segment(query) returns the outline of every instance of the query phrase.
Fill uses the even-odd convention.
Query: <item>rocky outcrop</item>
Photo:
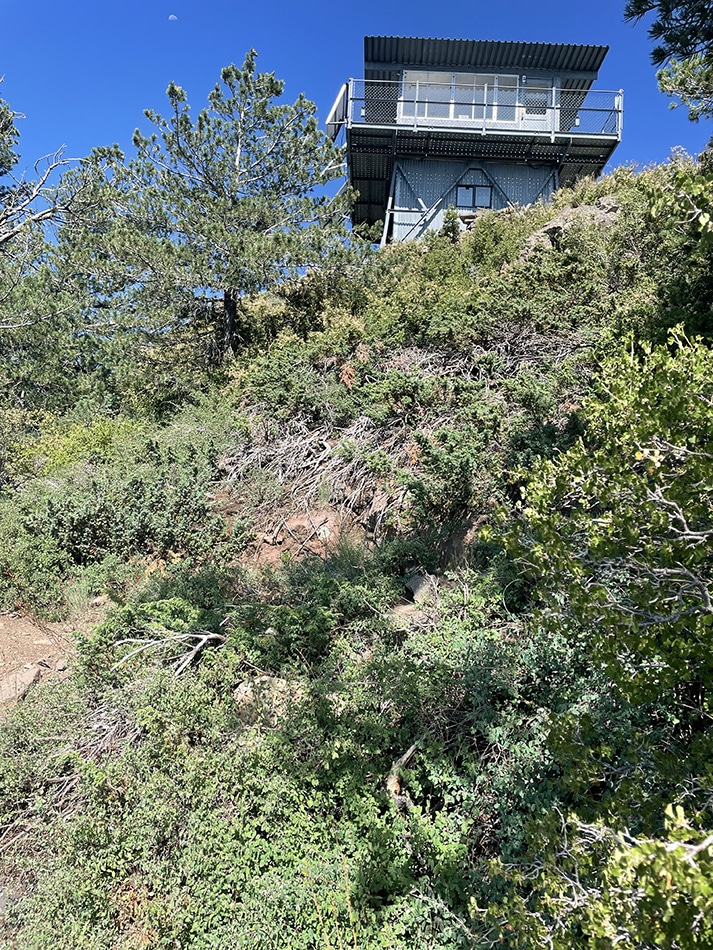
[[[610,228],[616,223],[620,206],[617,200],[611,196],[604,196],[597,199],[593,205],[585,205],[565,208],[550,221],[537,231],[526,241],[520,259],[526,259],[538,248],[558,248],[567,232],[574,227],[593,226],[605,229]]]

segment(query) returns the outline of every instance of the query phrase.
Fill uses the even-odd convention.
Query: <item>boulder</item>
[[[421,603],[427,600],[433,599],[437,596],[438,584],[438,580],[436,576],[428,573],[422,574],[415,574],[408,578],[405,584],[406,589],[410,595],[414,603]]]
[[[521,260],[526,260],[536,248],[548,249],[558,247],[567,231],[576,226],[591,225],[607,229],[613,226],[616,222],[619,210],[619,204],[613,196],[604,196],[597,199],[593,205],[585,205],[565,208],[550,221],[532,235],[525,243],[521,256]]]
[[[24,666],[5,675],[0,681],[0,706],[20,701],[27,692],[41,677],[41,668],[35,664],[25,664]]]

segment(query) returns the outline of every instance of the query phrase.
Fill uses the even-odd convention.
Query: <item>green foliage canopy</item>
[[[652,60],[655,65],[662,65],[672,58],[689,58],[697,54],[708,54],[713,48],[713,5],[710,0],[627,0],[624,16],[626,20],[638,21],[653,11],[656,17],[648,32],[653,41],[657,43],[652,53]]]
[[[341,174],[342,154],[318,128],[314,105],[301,94],[293,104],[278,103],[285,85],[271,73],[256,73],[256,52],[250,51],[241,67],[227,66],[209,96],[209,105],[193,119],[185,90],[171,82],[167,91],[171,111],[168,118],[148,110],[146,115],[155,129],[151,135],[133,134],[138,157],[126,163],[120,153],[115,153],[111,173],[96,183],[107,203],[102,213],[84,232],[69,234],[70,254],[84,256],[87,272],[101,276],[96,288],[99,298],[133,314],[134,328],[152,332],[159,343],[167,331],[187,326],[195,336],[209,336],[220,358],[250,341],[252,327],[243,307],[245,300],[319,263],[343,239],[346,208],[343,199],[314,192]],[[82,174],[89,175],[101,156],[97,152]]]
[[[694,121],[701,117],[713,118],[713,3],[709,0],[627,0],[624,19],[638,21],[653,11],[656,17],[649,29],[649,35],[656,44],[651,55],[653,64],[663,67],[658,74],[660,88],[668,94],[680,98],[689,109],[689,117]]]
[[[529,530],[524,559],[535,572],[551,619],[568,611],[593,631],[597,646],[624,687],[660,690],[682,680],[709,680],[712,673],[710,643],[713,626],[713,479],[713,365],[708,347],[674,333],[671,352],[663,348],[606,362],[602,380],[603,400],[590,404],[587,438],[555,461],[542,463],[527,488],[524,514]],[[701,714],[711,715],[710,697],[706,696]]]
[[[0,100],[0,177],[6,175],[17,161],[18,157],[14,149],[19,136],[15,123],[15,114],[4,100]]]
[[[527,487],[522,521],[510,542],[529,572],[540,608],[533,619],[554,635],[577,630],[594,662],[603,665],[614,681],[609,688],[619,708],[608,708],[603,697],[553,721],[550,743],[563,767],[562,786],[570,791],[565,808],[530,826],[526,847],[513,865],[496,862],[492,872],[505,884],[505,897],[474,913],[492,926],[493,944],[515,947],[592,948],[698,948],[710,945],[713,908],[710,751],[713,558],[713,393],[711,352],[704,344],[674,331],[667,347],[614,354],[603,365],[599,397],[585,403],[586,435],[559,458],[539,464]]]

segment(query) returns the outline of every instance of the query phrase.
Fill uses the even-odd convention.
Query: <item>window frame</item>
[[[510,125],[518,126],[522,105],[523,93],[527,88],[519,73],[467,73],[457,70],[415,70],[403,69],[401,77],[401,87],[399,99],[399,115],[402,120],[415,122],[426,119],[443,122]],[[432,87],[435,93],[448,93],[448,98],[439,94],[433,99],[421,99],[421,87]],[[458,90],[470,92],[469,100],[459,100]],[[507,102],[500,101],[507,91],[513,101]],[[463,77],[472,77],[472,82],[464,83]],[[429,108],[442,114],[429,114]]]
[[[455,206],[457,211],[472,211],[482,209],[488,209],[492,208],[492,199],[493,187],[489,184],[470,184],[456,184],[456,202]],[[462,200],[469,191],[470,197],[469,201]]]

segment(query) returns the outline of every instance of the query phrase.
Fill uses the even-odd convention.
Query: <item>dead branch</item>
[[[171,659],[174,663],[174,672],[177,677],[197,658],[208,645],[212,644],[221,645],[226,642],[227,636],[223,634],[202,630],[193,632],[172,634],[167,633],[154,637],[132,638],[125,638],[116,642],[116,646],[132,644],[139,644],[111,667],[111,672],[115,671],[134,658],[145,652],[165,650],[166,647],[178,645],[188,648]]]
[[[405,753],[393,762],[385,781],[385,786],[388,793],[398,809],[404,808],[408,810],[412,805],[411,799],[408,793],[402,794],[400,772],[409,762],[422,742],[424,738],[423,736],[417,739],[406,751]]]

